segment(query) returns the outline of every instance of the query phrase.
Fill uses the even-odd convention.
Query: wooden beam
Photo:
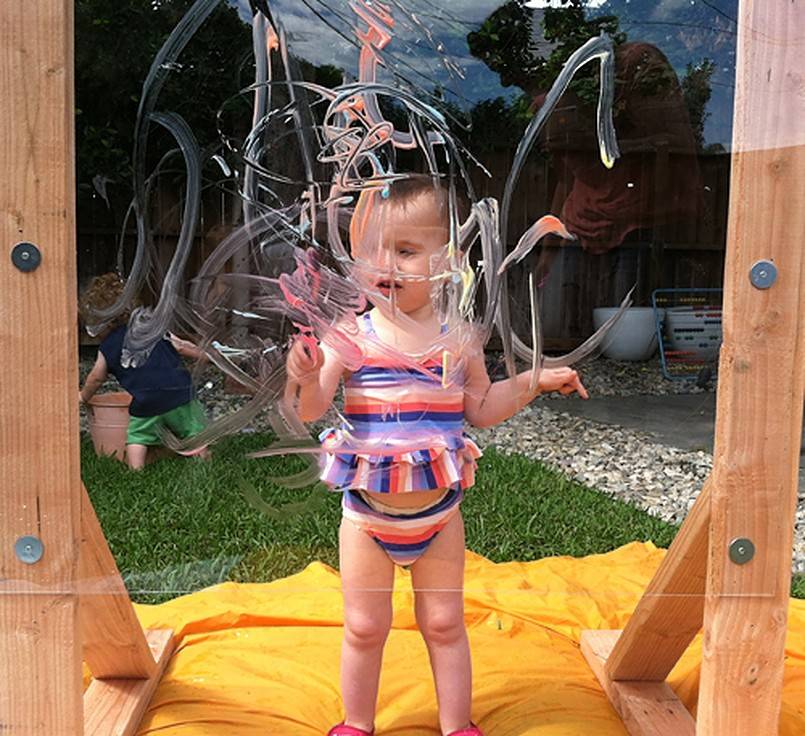
[[[148,632],[148,641],[152,659],[157,663],[150,679],[117,679],[95,680],[90,684],[84,697],[85,722],[83,732],[84,736],[133,736],[137,729],[173,651],[173,641],[172,632],[168,630],[153,630]]]
[[[724,340],[721,352],[713,474],[619,641],[599,641],[596,653],[594,631],[582,635],[588,659],[632,734],[631,715],[623,705],[623,686],[635,679],[658,681],[666,676],[694,634],[702,614],[701,600],[703,547],[707,544],[702,675],[696,733],[702,735],[758,736],[777,734],[780,708],[803,400],[805,387],[805,258],[801,240],[805,227],[805,211],[794,204],[805,196],[805,98],[802,94],[794,32],[805,27],[805,4],[743,0],[741,6],[733,151],[733,163],[724,303]],[[761,259],[771,262],[779,277],[769,289],[759,289],[750,279],[751,268]],[[757,551],[750,561],[740,565],[730,558],[730,544],[737,539],[750,539]]]
[[[84,659],[95,678],[149,678],[154,676],[156,664],[136,615],[85,488],[82,487],[82,516],[80,619],[81,623]]]
[[[607,659],[606,674],[612,680],[664,681],[702,626],[703,618],[710,516],[710,482],[708,481],[693,506],[613,650]]]
[[[3,480],[0,507],[0,728],[8,736],[54,736],[80,733],[82,722],[81,662],[76,587],[80,517],[80,477],[78,432],[76,302],[73,58],[73,0],[6,0],[0,4],[0,171],[0,370],[0,476]],[[42,256],[38,269],[24,273],[11,263],[12,248],[22,240],[35,244]],[[24,536],[34,536],[44,544],[44,555],[34,564],[24,564],[15,553],[15,541]]]
[[[720,361],[710,529],[710,545],[698,733],[707,735],[760,736],[778,733],[784,657],[805,372],[805,209],[800,205],[805,197],[805,97],[801,72],[802,30],[805,26],[805,2],[744,0],[740,3],[727,255],[724,301],[724,340]],[[757,289],[750,281],[750,269],[759,259],[773,261],[779,276],[769,289]],[[731,541],[742,537],[751,540],[757,552],[747,564],[737,564],[728,556]]]
[[[581,640],[581,649],[590,667],[600,682],[610,701],[622,720],[630,736],[695,736],[695,721],[668,684],[664,682],[629,681],[615,682],[606,673],[605,664],[622,632],[616,631],[584,631]]]

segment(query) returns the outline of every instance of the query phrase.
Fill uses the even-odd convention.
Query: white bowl
[[[632,361],[644,361],[650,359],[657,349],[657,338],[654,309],[650,307],[631,307],[626,310],[604,340],[603,354],[607,357],[615,360]],[[593,312],[593,319],[595,330],[599,329],[605,322],[617,312],[618,308],[596,308]],[[661,320],[664,310],[658,310]]]

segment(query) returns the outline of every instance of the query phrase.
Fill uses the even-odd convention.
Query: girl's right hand
[[[569,367],[562,367],[560,368],[544,368],[540,371],[538,385],[539,389],[541,393],[556,391],[563,395],[568,395],[576,391],[582,399],[588,399],[589,395],[586,389],[583,385],[577,372]]]
[[[306,385],[318,381],[319,374],[324,361],[324,354],[320,346],[315,345],[315,353],[311,355],[311,349],[303,339],[297,339],[293,344],[289,352],[286,364],[287,373],[290,380],[300,385]]]

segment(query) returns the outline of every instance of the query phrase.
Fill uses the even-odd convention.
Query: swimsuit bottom
[[[424,508],[414,509],[395,509],[392,513],[389,506],[367,498],[359,491],[349,490],[343,491],[342,502],[343,517],[373,538],[395,564],[402,566],[412,565],[425,552],[438,533],[443,529],[458,510],[463,497],[461,484],[457,483],[446,490],[440,499]]]

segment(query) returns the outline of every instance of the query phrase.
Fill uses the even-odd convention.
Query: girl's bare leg
[[[433,541],[425,553],[412,566],[412,581],[415,592],[415,612],[418,625],[427,646],[435,682],[442,733],[446,734],[469,727],[471,722],[472,676],[469,644],[463,617],[463,589],[465,546],[463,519],[458,511]]]
[[[394,565],[388,556],[370,536],[356,527],[352,522],[342,519],[340,531],[340,566],[344,603],[344,633],[341,662],[341,686],[345,712],[345,724],[371,732],[374,722],[383,649],[391,625],[392,615],[391,595],[394,576]]]

